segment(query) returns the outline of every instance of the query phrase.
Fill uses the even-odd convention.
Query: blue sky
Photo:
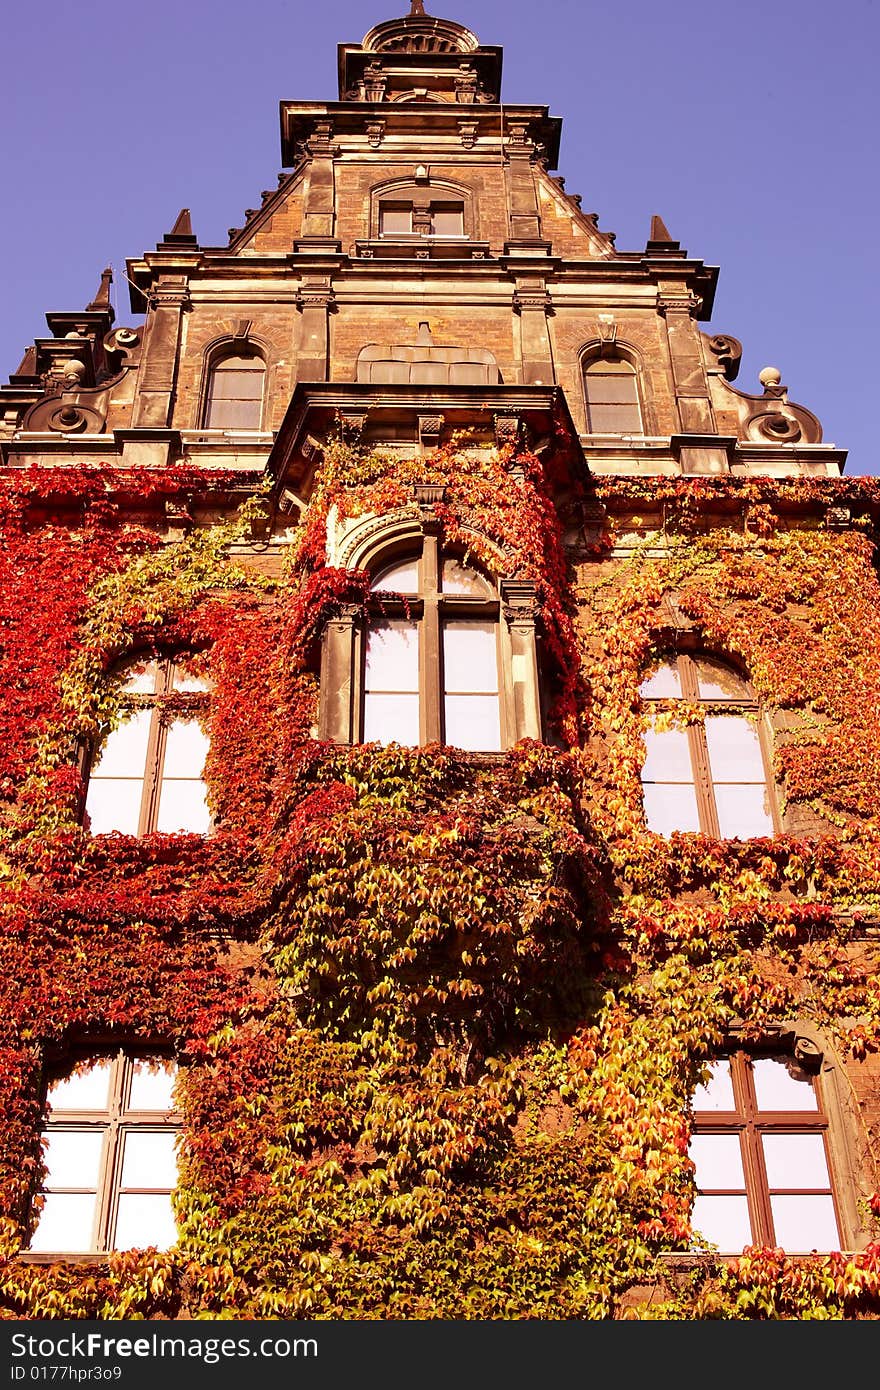
[[[812,409],[823,422],[826,440],[849,450],[847,474],[880,473],[880,452],[875,443],[875,338],[880,311],[876,258],[880,129],[876,98],[880,0],[743,0],[730,4],[546,0],[541,4],[487,0],[431,0],[426,9],[469,25],[484,43],[504,45],[504,100],[543,103],[564,120],[559,172],[624,250],[643,248],[655,211],[691,255],[721,268],[711,331],[732,333],[744,343],[739,388],[758,392],[757,374],[765,364],[779,367],[792,399]],[[374,23],[408,11],[408,0],[313,6],[302,1],[154,0],[142,5],[48,0],[41,6],[12,5],[4,19],[4,209],[0,230],[0,375],[5,381],[31,340],[46,333],[45,312],[81,308],[93,297],[103,265],[114,266],[117,325],[132,322],[123,275],[125,257],[151,249],[187,205],[201,243],[221,245],[280,172],[279,99],[336,99],[336,43],[357,42]]]

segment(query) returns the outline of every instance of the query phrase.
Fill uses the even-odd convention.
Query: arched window
[[[88,826],[94,835],[116,831],[132,835],[154,832],[207,834],[211,826],[202,774],[209,742],[198,719],[205,707],[208,684],[189,669],[183,657],[131,662],[123,689],[123,719],[94,754],[89,772],[85,807]]]
[[[125,1047],[113,1053],[84,1058],[81,1064],[49,1081],[46,1097],[47,1118],[43,1132],[45,1168],[40,1216],[29,1247],[33,1252],[94,1252],[155,1246],[161,1249],[174,1245],[178,1237],[170,1198],[177,1181],[176,1138],[179,1122],[172,1093],[177,1071],[171,1059]]]
[[[204,428],[259,431],[262,423],[265,376],[265,363],[257,354],[244,355],[226,355],[216,358],[209,369],[203,423]]]
[[[708,1078],[692,1097],[693,1124],[689,1155],[695,1166],[696,1197],[691,1220],[695,1231],[725,1254],[739,1254],[748,1245],[779,1247],[790,1253],[828,1252],[842,1248],[840,1211],[832,1180],[829,1150],[829,1124],[817,1080],[790,1056],[732,1051],[710,1063]]]
[[[499,602],[488,579],[444,550],[434,535],[425,535],[419,552],[412,552],[378,569],[371,586],[376,599],[366,634],[363,669],[361,741],[411,745],[439,742],[470,750],[495,751],[505,746],[499,676]]]
[[[776,813],[767,751],[756,698],[750,684],[727,665],[711,656],[681,655],[674,661],[663,664],[641,685],[640,693],[648,708],[650,725],[645,732],[647,755],[642,771],[645,816],[650,829],[665,836],[674,831],[698,831],[721,838],[748,838],[774,834]]]
[[[621,357],[600,357],[588,360],[583,371],[588,433],[625,435],[642,434],[644,430],[637,372],[632,363]]]

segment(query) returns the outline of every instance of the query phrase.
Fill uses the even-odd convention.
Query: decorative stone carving
[[[419,416],[419,440],[423,447],[435,448],[439,446],[440,437],[445,417],[441,414],[426,416]]]
[[[446,486],[441,484],[415,483],[413,489],[415,498],[420,508],[425,509],[430,508],[444,501],[446,492]]]
[[[717,334],[707,339],[707,345],[710,351],[715,357],[725,376],[728,381],[734,380],[738,373],[742,356],[742,343],[731,335],[723,334]]]
[[[499,449],[511,446],[515,449],[519,444],[522,436],[522,423],[518,415],[504,415],[496,414],[493,420],[496,445]]]
[[[522,631],[532,631],[540,615],[541,609],[537,596],[535,583],[531,581],[502,578],[500,584],[503,617],[510,628]]]
[[[614,315],[609,313],[599,313],[597,320],[597,335],[599,340],[601,353],[607,353],[613,348],[617,337],[617,325]]]
[[[665,294],[661,292],[658,296],[657,304],[658,312],[665,318],[669,312],[679,312],[686,313],[695,317],[702,307],[703,302],[702,297],[694,294],[681,295]]]
[[[478,127],[476,122],[462,119],[458,123],[458,127],[462,146],[468,150],[472,149],[476,143]]]
[[[366,128],[366,132],[369,144],[372,148],[376,149],[380,147],[385,135],[386,124],[384,120],[375,120],[367,123]]]

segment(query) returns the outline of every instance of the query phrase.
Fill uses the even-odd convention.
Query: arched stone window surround
[[[714,1058],[740,1052],[750,1056],[774,1057],[781,1061],[791,1059],[815,1079],[825,1123],[825,1143],[842,1249],[855,1252],[864,1249],[872,1237],[860,1209],[876,1187],[876,1174],[868,1170],[872,1165],[869,1147],[852,1088],[842,1061],[829,1041],[810,1019],[796,1018],[763,1030],[759,1039],[746,1034],[741,1022],[734,1020]],[[754,1182],[754,1175],[747,1174],[747,1183]]]
[[[478,221],[472,189],[447,179],[426,178],[419,181],[412,177],[404,179],[391,179],[378,184],[371,190],[369,235],[371,239],[379,239],[382,235],[380,224],[380,211],[383,204],[411,204],[414,209],[426,210],[437,204],[461,205],[463,210],[463,239],[478,240]],[[400,240],[418,240],[432,235],[429,230],[400,234]]]
[[[631,342],[614,338],[611,342],[593,338],[583,345],[578,354],[578,364],[581,399],[584,411],[585,431],[590,434],[590,408],[587,396],[586,377],[588,368],[603,361],[616,360],[629,364],[633,370],[642,428],[625,432],[634,435],[650,435],[655,433],[654,414],[651,390],[650,376],[645,370],[641,353]]]
[[[498,555],[498,571],[475,559],[461,544],[447,544],[432,513],[423,517],[415,510],[402,509],[390,517],[363,519],[334,557],[336,563],[350,569],[367,570],[375,576],[399,560],[412,556],[420,560],[422,583],[428,575],[434,591],[414,596],[411,603],[374,598],[366,615],[358,604],[345,606],[328,620],[322,640],[319,737],[341,743],[357,743],[363,739],[367,639],[372,613],[401,618],[409,611],[422,615],[428,603],[438,604],[437,577],[443,557],[454,558],[484,578],[488,592],[482,600],[451,602],[447,618],[466,617],[469,608],[475,618],[497,622],[498,682],[501,750],[524,738],[541,739],[541,721],[536,639],[537,607],[533,585],[498,578],[505,557],[482,537],[481,556],[485,556],[487,546]],[[420,742],[434,742],[442,739],[441,694],[441,656],[435,620],[433,627],[425,630],[428,649],[419,648]]]
[[[701,645],[694,635],[679,634],[673,648],[660,652],[647,667],[639,686],[643,712],[656,711],[661,718],[678,704],[705,708],[705,722],[645,730],[646,760],[641,769],[647,826],[664,836],[676,831],[708,834],[718,838],[743,838],[780,833],[782,825],[773,771],[772,729],[741,661]],[[735,827],[746,822],[761,826],[741,835]],[[764,811],[757,804],[757,789],[763,789]]]
[[[258,433],[264,430],[268,414],[269,346],[262,339],[249,334],[245,336],[225,335],[214,340],[204,348],[202,374],[198,410],[198,427],[203,429],[214,428],[227,428],[234,430],[236,426],[212,426],[207,423],[209,416],[213,373],[227,360],[238,358],[250,359],[262,363],[262,392],[260,400],[259,424],[241,426],[242,431]]]

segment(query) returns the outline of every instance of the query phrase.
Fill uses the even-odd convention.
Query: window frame
[[[778,1248],[770,1194],[797,1195],[831,1194],[839,1241],[838,1249],[846,1249],[846,1211],[835,1172],[830,1116],[818,1073],[787,1051],[765,1047],[747,1048],[732,1046],[721,1051],[710,1061],[729,1061],[735,1109],[728,1111],[691,1109],[691,1135],[735,1135],[739,1138],[752,1245]],[[765,1134],[821,1135],[828,1178],[828,1188],[769,1187],[762,1141]],[[815,1110],[761,1110],[758,1104],[752,1062],[764,1058],[796,1065],[811,1082],[816,1102]],[[697,1187],[694,1174],[696,1195],[742,1195],[742,1189]],[[738,1254],[742,1251],[718,1251],[723,1254]]]
[[[199,416],[201,429],[243,434],[262,433],[266,416],[267,363],[261,351],[250,343],[229,342],[221,348],[214,350],[209,357],[205,373],[203,395]],[[214,384],[217,373],[223,371],[225,366],[232,361],[249,361],[255,364],[253,371],[259,369],[261,380],[257,423],[244,425],[224,425],[211,423]]]
[[[444,711],[445,687],[443,645],[443,622],[460,620],[491,621],[494,627],[499,725],[499,749],[466,751],[500,752],[509,747],[511,742],[507,711],[508,706],[501,624],[501,602],[490,579],[472,564],[467,566],[483,581],[490,592],[484,597],[442,593],[442,565],[445,557],[462,561],[454,547],[444,546],[436,534],[428,532],[422,536],[420,548],[417,542],[395,552],[385,551],[371,568],[377,576],[396,562],[414,558],[417,562],[418,592],[394,597],[394,591],[373,590],[369,604],[366,625],[360,636],[358,663],[359,675],[355,742],[363,742],[365,713],[367,644],[370,630],[384,621],[407,620],[415,623],[418,631],[419,709],[419,746],[435,743],[445,744]]]
[[[43,1116],[40,1133],[43,1139],[56,1132],[101,1133],[101,1149],[95,1191],[95,1205],[90,1246],[81,1250],[32,1250],[30,1245],[21,1253],[35,1260],[105,1255],[115,1250],[141,1247],[119,1247],[114,1242],[118,1220],[120,1197],[127,1194],[170,1195],[177,1187],[122,1187],[126,1137],[130,1134],[163,1133],[179,1134],[183,1117],[177,1107],[154,1110],[133,1110],[130,1106],[131,1087],[136,1063],[153,1061],[172,1065],[174,1072],[172,1085],[176,1084],[179,1068],[173,1052],[168,1047],[123,1045],[80,1052],[46,1069],[42,1090]],[[49,1091],[53,1083],[69,1078],[83,1062],[99,1063],[110,1061],[107,1103],[104,1109],[63,1110],[57,1119],[53,1119],[49,1099]],[[48,1190],[41,1183],[39,1193],[46,1195],[46,1191],[90,1195],[94,1189],[57,1184]],[[33,1224],[30,1241],[36,1237],[40,1219]]]
[[[643,707],[664,706],[680,703],[733,712],[752,723],[756,729],[773,834],[779,834],[783,830],[773,769],[770,740],[759,702],[750,683],[729,659],[710,651],[696,650],[692,652],[679,652],[661,659],[653,669],[658,670],[665,666],[674,666],[678,673],[681,690],[681,696],[664,697],[640,695]],[[688,723],[684,730],[687,738],[701,833],[722,839],[705,727],[703,723]],[[743,698],[711,699],[700,695],[696,662],[702,659],[714,662],[724,667],[741,681],[748,692]]]
[[[472,190],[452,183],[418,182],[411,180],[395,180],[373,189],[371,193],[370,238],[386,242],[419,243],[428,240],[453,243],[477,240],[477,217]],[[436,233],[432,227],[432,214],[452,207],[460,209],[462,229],[460,233]],[[406,232],[382,232],[382,217],[384,208],[410,211],[410,230]]]
[[[638,366],[629,356],[621,352],[592,353],[583,359],[581,370],[585,415],[586,433],[590,435],[624,438],[633,437],[644,437],[646,433],[645,403],[643,398],[642,379]],[[588,379],[591,375],[594,379],[604,376],[618,376],[632,381],[634,396],[634,401],[620,404],[634,404],[638,415],[638,428],[608,430],[595,428],[591,416],[591,408],[616,403],[595,401],[591,403]],[[608,369],[608,363],[618,364],[617,368]]]
[[[198,654],[177,652],[165,655],[144,653],[127,659],[120,671],[142,662],[148,667],[154,663],[157,669],[154,692],[124,692],[119,706],[123,716],[118,727],[132,714],[140,710],[149,710],[150,719],[141,789],[140,807],[136,835],[140,837],[157,831],[160,801],[165,775],[165,762],[169,729],[177,719],[198,720],[199,714],[207,709],[211,690],[186,692],[173,689],[178,670],[186,668],[186,661]],[[84,820],[88,812],[89,788],[100,764],[101,752],[112,732],[88,749],[83,770],[82,812]],[[206,831],[180,831],[181,834],[210,834],[214,827],[212,816]],[[109,831],[90,831],[93,835],[121,833]]]

